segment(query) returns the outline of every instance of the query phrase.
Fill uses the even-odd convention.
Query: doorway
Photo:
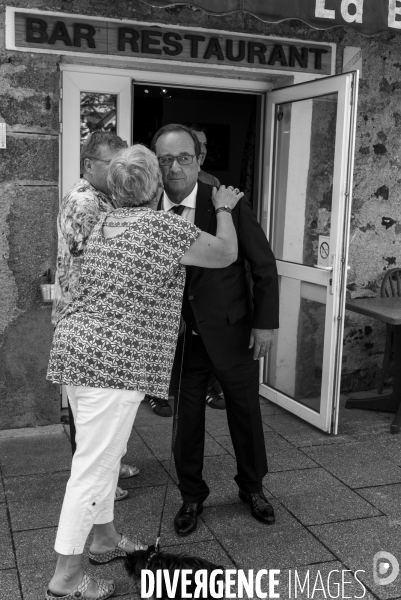
[[[141,143],[149,147],[156,131],[166,124],[177,123],[189,126],[196,124],[205,133],[207,141],[207,154],[201,169],[217,178],[221,184],[237,187],[243,191],[246,198],[257,212],[258,200],[258,187],[257,183],[259,166],[261,96],[254,94],[203,90],[159,85],[139,84],[135,83],[133,87],[133,143]]]
[[[129,143],[140,142],[148,146],[159,127],[172,122],[202,125],[205,129],[211,151],[203,169],[226,183],[244,190],[275,252],[281,288],[281,326],[267,361],[261,367],[260,394],[324,431],[336,433],[337,429],[342,336],[344,315],[358,79],[355,73],[323,78],[302,74],[298,80],[304,82],[273,90],[273,81],[198,75],[167,72],[126,70],[78,65],[63,65],[61,198],[78,179],[80,141],[88,128],[101,126],[115,132]],[[319,260],[320,242],[325,243],[326,252]]]

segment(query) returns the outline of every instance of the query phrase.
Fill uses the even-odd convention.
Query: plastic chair
[[[401,268],[395,268],[387,271],[382,281],[380,293],[381,297],[401,297]],[[381,394],[383,389],[385,376],[389,365],[394,343],[394,326],[388,323],[386,325],[387,330],[386,335],[386,342],[382,368],[376,393]]]

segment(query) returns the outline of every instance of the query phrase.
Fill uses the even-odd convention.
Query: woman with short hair
[[[139,404],[147,393],[167,399],[171,371],[178,334],[186,265],[223,269],[237,258],[237,239],[230,212],[243,194],[223,187],[213,192],[213,202],[217,215],[217,236],[209,235],[178,215],[154,210],[161,177],[157,158],[149,149],[139,144],[120,151],[110,163],[108,182],[117,209],[99,219],[88,241],[79,284],[67,314],[57,323],[52,346],[47,379],[66,385],[76,425],[77,446],[62,508],[55,546],[59,555],[55,572],[45,598],[71,600],[78,597],[102,600],[114,594],[114,582],[90,577],[83,573],[81,561],[83,549],[90,530],[94,527],[94,535],[89,554],[91,562],[102,564],[144,547],[137,539],[131,541],[117,532],[113,521],[114,497],[120,459],[129,438]]]

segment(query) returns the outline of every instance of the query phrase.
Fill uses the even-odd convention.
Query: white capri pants
[[[139,405],[145,396],[145,392],[107,388],[100,388],[66,385],[75,424],[77,449],[73,457],[70,479],[67,484],[55,544],[55,551],[64,555],[81,554],[88,536],[94,524],[105,524],[114,520],[114,497],[119,475],[120,461],[125,452]]]

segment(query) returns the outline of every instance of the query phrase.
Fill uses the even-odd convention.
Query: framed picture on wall
[[[199,124],[204,128],[207,139],[207,153],[205,161],[202,167],[205,171],[214,171],[212,170],[223,171],[228,170],[229,166],[230,125],[213,124],[205,123]]]

